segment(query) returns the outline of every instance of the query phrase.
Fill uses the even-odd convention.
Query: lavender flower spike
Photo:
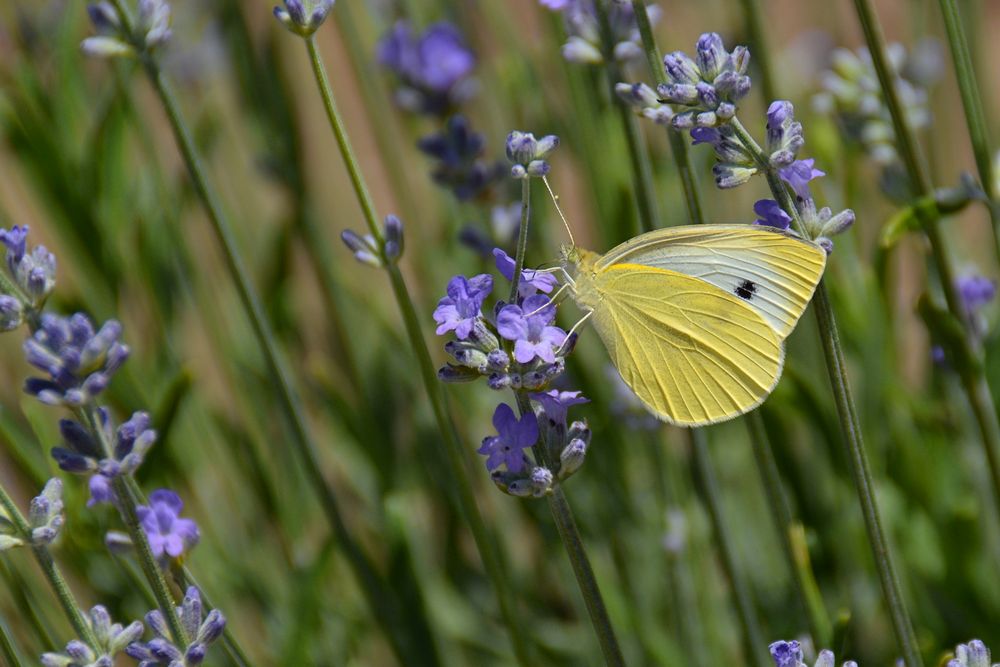
[[[480,316],[480,311],[483,303],[492,290],[493,278],[486,274],[480,274],[470,279],[460,276],[453,277],[449,282],[447,289],[447,296],[441,299],[433,314],[434,319],[438,324],[436,332],[439,336],[453,330],[458,340],[466,340],[472,332],[476,322]]]
[[[126,652],[129,656],[140,661],[140,666],[149,667],[160,665],[172,667],[191,667],[202,664],[209,648],[222,634],[227,620],[219,610],[212,610],[205,616],[199,590],[192,586],[187,589],[182,603],[177,609],[179,618],[190,643],[182,649],[176,646],[162,612],[158,609],[147,612],[145,619],[147,624],[155,635],[149,642],[134,642],[127,647]]]
[[[676,129],[689,129],[695,127],[715,127],[727,123],[736,113],[736,103],[750,92],[751,80],[746,74],[749,63],[749,52],[746,47],[738,46],[731,52],[726,51],[721,37],[716,33],[705,33],[699,37],[696,46],[696,56],[693,60],[681,51],[668,54],[664,57],[664,66],[669,83],[658,85],[657,90],[662,102],[674,105],[676,113],[671,122]]]
[[[566,341],[566,333],[561,329],[551,325],[555,317],[555,307],[545,295],[534,295],[524,300],[523,305],[508,305],[503,307],[497,317],[497,329],[502,337],[515,342],[514,357],[518,363],[528,363],[537,357],[549,364],[555,363],[555,352]]]
[[[167,489],[160,489],[150,494],[149,499],[150,505],[137,507],[138,517],[149,542],[154,556],[162,562],[179,557],[196,545],[200,538],[200,534],[197,525],[193,520],[179,517],[184,504],[177,494]]]
[[[559,144],[559,138],[554,135],[548,135],[538,139],[531,133],[512,131],[507,138],[505,147],[508,160],[512,163],[511,174],[514,179],[546,176],[551,168],[545,159]]]
[[[113,623],[109,613],[105,607],[98,605],[91,609],[85,619],[92,629],[97,640],[100,655],[96,654],[92,648],[78,640],[73,640],[68,643],[63,654],[53,653],[46,653],[41,656],[41,664],[45,667],[111,667],[114,663],[116,655],[124,650],[127,646],[141,637],[143,630],[142,622],[136,621],[124,627],[119,623]]]
[[[518,420],[511,407],[503,403],[496,408],[493,418],[493,424],[499,435],[485,438],[477,452],[487,456],[486,466],[488,470],[492,471],[505,464],[508,471],[515,473],[521,472],[525,467],[525,457],[523,451],[536,443],[539,435],[537,421],[533,413],[527,413]]]
[[[28,378],[24,390],[46,404],[79,407],[88,404],[105,389],[111,378],[128,357],[129,349],[119,341],[122,329],[117,321],[109,320],[96,332],[89,317],[79,313],[67,318],[51,315],[42,315],[40,328],[24,344],[24,350],[29,363],[47,374],[48,378]]]

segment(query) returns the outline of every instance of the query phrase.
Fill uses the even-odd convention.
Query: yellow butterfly
[[[812,296],[825,268],[826,253],[819,245],[769,227],[748,225],[696,225],[668,228],[642,234],[601,255],[573,246],[564,247],[564,265],[572,298],[587,313],[578,325],[590,318],[622,378],[654,415],[665,422],[685,426],[701,426],[729,419],[757,407],[778,383],[784,359],[783,341],[791,332]]]

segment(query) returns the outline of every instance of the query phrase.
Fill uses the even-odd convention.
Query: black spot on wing
[[[734,291],[737,296],[745,300],[749,301],[756,292],[756,286],[751,280],[745,280],[738,285]]]

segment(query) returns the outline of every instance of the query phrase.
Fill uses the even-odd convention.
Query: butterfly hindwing
[[[673,271],[703,280],[735,296],[759,312],[782,340],[791,332],[812,296],[825,268],[826,252],[816,244],[770,228],[748,225],[693,225],[661,229],[638,236],[609,251],[596,264],[597,271],[623,263],[644,265]]]
[[[783,364],[782,340],[762,315],[735,295],[683,273],[637,264],[616,264],[593,274],[593,287],[601,298],[593,314],[594,325],[623,379],[650,410],[662,420],[679,425],[696,426],[729,419],[756,407],[775,386]]]

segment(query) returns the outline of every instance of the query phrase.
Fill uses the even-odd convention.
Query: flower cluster
[[[511,168],[511,176],[516,179],[524,179],[534,177],[543,177],[549,173],[550,167],[545,158],[558,147],[559,141],[558,137],[554,135],[548,135],[537,140],[532,133],[526,133],[518,131],[512,131],[507,137],[505,148],[507,157],[513,166]]]
[[[562,13],[568,36],[567,41],[562,48],[563,57],[570,62],[589,64],[600,64],[611,58],[620,62],[634,61],[642,57],[641,39],[631,3],[625,2],[606,3],[606,7],[611,53],[605,52],[601,26],[594,0],[540,0],[543,6]],[[655,5],[648,5],[646,9],[650,22],[655,24],[659,19],[662,11]]]
[[[142,622],[136,621],[124,627],[119,623],[113,623],[108,610],[100,604],[91,609],[85,618],[97,640],[99,646],[91,647],[78,639],[68,642],[63,653],[46,653],[41,656],[41,664],[45,667],[109,667],[114,664],[115,656],[141,637],[144,628]]]
[[[444,349],[454,359],[439,370],[439,378],[446,382],[471,381],[482,377],[493,390],[512,389],[519,395],[520,416],[505,402],[497,407],[492,420],[497,433],[485,438],[477,451],[486,457],[486,466],[498,488],[512,495],[539,497],[549,492],[553,484],[571,476],[582,464],[591,438],[586,422],[567,422],[568,408],[588,401],[577,392],[550,388],[554,380],[565,370],[565,357],[571,352],[576,338],[555,325],[556,304],[549,298],[559,283],[552,273],[523,268],[517,280],[516,296],[511,304],[499,300],[487,315],[482,311],[495,286],[492,275],[456,276],[449,281],[446,294],[433,313],[438,335],[453,334]],[[550,149],[538,149],[540,143],[555,145],[555,137],[536,141],[530,134],[513,133],[509,153],[523,167],[539,161]],[[493,249],[497,271],[509,281],[515,279],[516,261],[500,248]]]
[[[503,175],[503,166],[497,161],[484,160],[485,139],[481,134],[472,130],[464,116],[454,115],[448,119],[441,131],[426,136],[418,140],[418,148],[436,161],[432,171],[432,177],[435,182],[451,190],[458,200],[465,201],[484,197],[499,182]]]
[[[309,37],[324,23],[334,4],[335,0],[314,0],[307,5],[303,0],[284,0],[284,7],[276,6],[273,11],[277,20],[288,30],[303,37]]]
[[[58,537],[64,522],[62,494],[62,482],[54,477],[48,481],[40,494],[32,499],[29,506],[28,525],[30,532],[23,536],[9,518],[0,513],[0,551],[27,544],[42,545],[50,544]]]
[[[798,641],[785,641],[781,640],[773,643],[769,646],[769,650],[776,667],[809,667],[804,661],[803,651]],[[824,649],[820,652],[815,661],[813,667],[835,667],[835,657],[832,651]],[[857,663],[853,661],[843,662],[843,667],[857,667]]]
[[[676,129],[688,129],[694,127],[716,127],[727,122],[735,115],[737,108],[736,103],[750,92],[751,78],[746,74],[751,56],[745,46],[737,46],[732,52],[726,51],[721,37],[716,33],[705,33],[699,37],[696,46],[696,58],[692,59],[680,51],[664,56],[664,67],[670,83],[658,85],[657,90],[663,102],[672,104],[677,112],[670,121]]]
[[[227,620],[219,610],[213,610],[204,616],[200,594],[197,588],[189,586],[181,605],[177,609],[181,624],[189,641],[183,648],[177,646],[177,639],[172,640],[170,630],[162,613],[158,609],[148,612],[145,616],[146,625],[153,631],[155,637],[147,642],[134,642],[127,647],[126,652],[129,656],[139,661],[139,667],[153,667],[157,665],[168,665],[172,667],[192,667],[203,664],[208,648],[221,636]]]
[[[883,165],[899,162],[892,122],[870,54],[866,47],[855,52],[845,49],[837,49],[832,53],[830,69],[822,74],[821,83],[823,91],[814,97],[814,106],[817,110],[833,115],[847,138],[863,147],[872,160]],[[933,83],[940,71],[940,55],[935,42],[926,42],[919,50],[908,56],[904,47],[896,42],[887,47],[888,61],[894,75],[896,91],[905,110],[909,125],[916,129],[926,128],[932,120],[928,109],[926,87]]]
[[[400,219],[394,215],[389,215],[384,219],[382,234],[383,238],[381,246],[371,234],[360,235],[352,230],[346,230],[341,233],[341,239],[352,253],[357,261],[378,268],[384,266],[386,262],[395,263],[402,254],[404,242],[403,225]]]
[[[107,408],[98,408],[98,415],[100,434],[96,434],[79,422],[68,419],[60,420],[60,430],[64,446],[53,448],[51,453],[61,469],[75,474],[92,474],[89,483],[91,497],[87,505],[113,501],[112,483],[114,478],[122,474],[133,474],[142,463],[147,452],[156,441],[156,432],[150,428],[150,416],[144,412],[136,412],[114,432]],[[109,452],[104,449],[112,443],[114,448]]]
[[[172,34],[169,27],[171,7],[166,0],[139,0],[132,33],[126,30],[113,4],[104,0],[88,5],[88,14],[99,36],[84,39],[80,47],[88,55],[104,57],[131,57],[141,53],[151,52],[169,40]]]
[[[79,407],[87,404],[104,391],[113,375],[128,357],[129,348],[119,341],[123,327],[115,320],[108,320],[98,331],[86,315],[79,313],[69,317],[46,314],[41,317],[40,326],[24,344],[25,355],[30,364],[47,374],[47,378],[28,378],[24,389],[46,404]]]
[[[966,644],[959,644],[955,650],[955,657],[947,662],[947,667],[991,667],[991,657],[988,647],[981,641],[977,639],[973,639]],[[992,667],[1000,667],[1000,663],[993,663]]]
[[[25,309],[39,310],[55,285],[56,259],[44,246],[39,245],[28,251],[27,242],[28,226],[15,226],[9,230],[0,228],[0,240],[6,248],[5,266],[0,275],[0,313],[0,331],[11,331],[22,324]]]
[[[400,20],[380,41],[377,48],[377,56],[380,63],[394,72],[402,84],[396,92],[397,103],[404,108],[418,113],[446,116],[459,104],[467,99],[475,92],[477,84],[471,75],[477,60],[457,28],[446,22],[434,23],[421,34],[416,34],[411,24]]]

